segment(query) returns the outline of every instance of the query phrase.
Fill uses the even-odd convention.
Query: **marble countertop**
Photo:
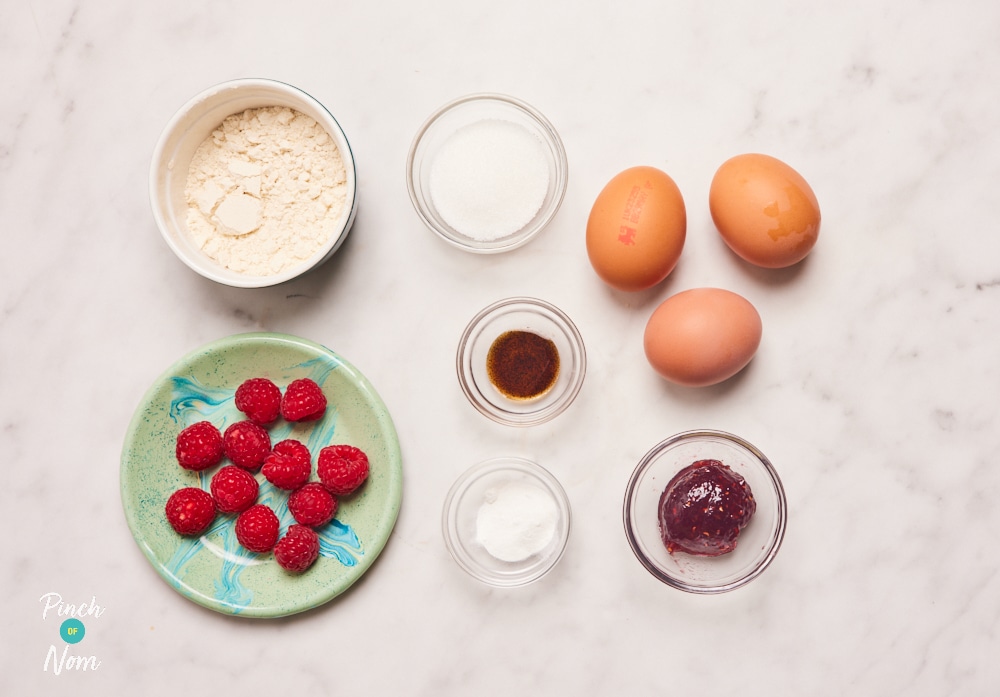
[[[35,3],[10,0],[0,7],[0,231],[9,250],[0,256],[0,443],[6,480],[1,511],[7,550],[0,574],[7,640],[0,656],[0,692],[7,694],[206,694],[237,688],[305,694],[650,694],[658,692],[814,695],[984,695],[1000,683],[1000,549],[993,537],[1000,528],[1000,245],[994,209],[1000,178],[1000,4],[984,2],[685,2],[326,3],[322,2]],[[370,572],[345,594],[317,609],[283,620],[250,620],[217,614],[187,601],[159,578],[128,532],[119,492],[119,462],[125,430],[144,391],[173,361],[209,341],[249,331],[285,332],[322,343],[347,358],[372,381],[393,414],[403,454],[404,500],[392,537]],[[224,287],[196,275],[173,256],[154,225],[146,188],[151,152],[167,120],[190,97],[216,82],[266,76],[296,85],[323,101],[344,127],[357,159],[361,203],[349,240],[328,264],[296,281],[259,291]],[[659,583],[633,558],[621,522],[624,489],[635,464],[657,441],[693,427],[738,433],[768,453],[783,479],[789,506],[788,532],[774,565],[749,586],[717,597],[685,594]],[[451,248],[423,228],[408,199],[403,168],[413,135],[430,112],[455,97],[481,90],[511,94],[535,106],[553,122],[567,146],[569,192],[554,222],[530,244],[509,254],[482,257]],[[493,590],[469,578],[449,557],[440,532],[441,503],[455,478],[475,462],[498,455],[527,456],[552,470],[568,492],[575,518],[566,554],[550,576],[521,589]],[[567,412],[545,425],[517,430],[487,421],[466,402],[454,374],[456,342],[473,313],[512,294],[542,297],[572,316],[586,342],[590,367],[581,394]],[[819,242],[805,262],[784,271],[755,270],[732,255],[714,230],[707,203],[711,175],[732,154],[765,152],[793,165],[816,190],[824,216]],[[675,178],[688,206],[688,239],[677,269],[655,289],[630,295],[608,289],[589,266],[582,235],[593,199],[612,175],[638,163],[659,167]],[[764,339],[749,369],[719,387],[675,388],[653,374],[642,353],[642,330],[653,308],[672,293],[696,286],[726,287],[751,299],[763,317]],[[59,610],[85,612],[86,639],[71,648],[97,670],[45,668],[49,650],[63,652]]]

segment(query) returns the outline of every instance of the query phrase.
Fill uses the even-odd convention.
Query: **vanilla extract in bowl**
[[[487,355],[487,374],[492,385],[503,395],[513,400],[530,400],[538,398],[551,390],[558,378],[560,365],[559,352],[554,342],[533,332],[521,330],[511,330],[500,334],[492,343]]]
[[[495,302],[475,315],[460,338],[456,359],[459,384],[472,405],[484,415],[500,424],[523,427],[544,423],[561,413],[572,403],[582,386],[586,370],[586,356],[582,337],[568,316],[552,304],[535,298],[515,297]]]

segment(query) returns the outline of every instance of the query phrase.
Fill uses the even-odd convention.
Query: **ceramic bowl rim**
[[[350,232],[357,214],[358,194],[356,163],[350,143],[340,124],[327,107],[312,95],[289,83],[267,78],[239,78],[221,82],[207,88],[190,98],[171,117],[161,132],[154,147],[148,175],[148,192],[153,218],[160,234],[176,257],[192,270],[204,277],[224,285],[241,288],[259,288],[277,285],[294,279],[323,264],[338,250]],[[206,256],[195,257],[176,239],[176,235],[186,234],[186,230],[175,230],[171,222],[170,203],[164,199],[160,178],[172,168],[171,158],[174,150],[168,151],[168,147],[175,146],[184,140],[184,135],[178,135],[199,108],[205,107],[221,96],[230,93],[237,99],[242,92],[260,90],[280,94],[290,101],[305,105],[320,124],[336,143],[345,167],[348,191],[339,228],[310,259],[279,274],[268,276],[243,275],[227,270]]]

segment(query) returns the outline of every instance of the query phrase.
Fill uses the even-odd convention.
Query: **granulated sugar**
[[[555,535],[559,519],[558,507],[550,494],[540,488],[521,482],[512,481],[488,490],[483,504],[478,508],[476,523],[476,538],[492,556],[502,561],[511,562],[521,561],[546,549]]]
[[[431,198],[441,217],[454,229],[478,241],[492,241],[517,232],[536,215],[545,199],[549,182],[549,172],[543,144],[534,134],[516,123],[497,119],[486,119],[461,127],[443,144],[431,167],[429,185]]]
[[[276,275],[313,257],[339,230],[339,219],[347,198],[346,170],[340,152],[328,133],[312,118],[287,107],[261,107],[229,116],[196,150],[188,172],[185,191],[188,206],[187,226],[196,244],[214,261],[235,272],[256,276]]]

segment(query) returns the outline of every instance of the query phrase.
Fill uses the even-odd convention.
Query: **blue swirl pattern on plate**
[[[166,566],[174,584],[180,585],[186,565],[204,548],[223,559],[220,574],[214,585],[215,598],[239,613],[239,608],[250,607],[254,593],[240,582],[240,576],[245,569],[268,558],[270,553],[263,555],[248,551],[237,541],[233,516],[222,516],[214,523],[211,529],[197,539],[183,539]],[[233,399],[235,390],[210,388],[189,377],[173,377],[169,415],[182,429],[204,419],[210,421],[222,431],[229,425],[245,418],[236,408]],[[302,441],[314,455],[333,440],[337,423],[337,409],[330,404],[322,420],[312,425],[295,424],[280,420],[269,428],[272,444],[291,438]],[[335,559],[344,566],[353,567],[364,552],[363,544],[351,527],[335,519],[326,525],[315,529],[319,537],[321,556]],[[261,488],[257,502],[269,505],[277,514],[282,531],[295,522],[287,507],[288,492],[275,487],[260,475],[256,475]],[[322,386],[338,363],[318,356],[295,367],[309,369],[309,377]],[[200,472],[201,487],[208,491],[213,470]]]

